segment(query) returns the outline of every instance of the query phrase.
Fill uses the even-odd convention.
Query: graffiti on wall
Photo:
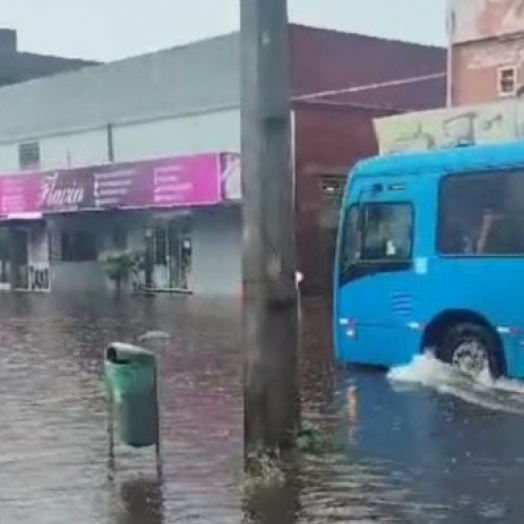
[[[450,30],[450,38],[453,43],[458,43],[517,33],[524,31],[524,0],[449,0],[448,15]]]
[[[524,100],[508,100],[500,102],[475,106],[468,106],[413,113],[382,118],[374,121],[375,130],[381,154],[427,150],[473,143],[479,144],[505,141],[524,137]]]

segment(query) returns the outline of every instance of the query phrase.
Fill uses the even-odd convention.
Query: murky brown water
[[[396,391],[382,374],[359,371],[334,371],[331,362],[329,312],[322,302],[307,304],[305,316],[306,331],[302,362],[304,414],[334,432],[340,448],[336,455],[302,458],[285,488],[256,494],[243,509],[241,498],[242,421],[241,352],[238,304],[169,297],[118,300],[108,297],[2,296],[0,304],[0,524],[82,524],[237,523],[245,521],[280,524],[293,523],[366,522],[431,523],[523,522],[524,516],[522,489],[524,478],[523,415],[487,409],[423,388]],[[134,341],[148,330],[163,330],[173,335],[170,340],[149,343],[161,355],[164,458],[164,483],[154,481],[154,454],[117,449],[118,480],[110,482],[107,476],[106,408],[102,380],[101,352],[113,340]]]
[[[240,467],[242,401],[238,346],[239,326],[231,307],[226,304],[194,304],[170,298],[143,299],[121,302],[95,297],[91,300],[44,297],[3,297],[0,309],[0,415],[2,422],[0,445],[0,523],[69,524],[191,522],[240,522],[240,506],[236,492]],[[161,356],[165,483],[160,487],[148,479],[154,479],[154,454],[117,450],[118,483],[113,484],[107,481],[107,449],[105,400],[101,380],[101,352],[108,342],[115,340],[136,341],[136,337],[150,329],[162,329],[174,335],[170,341],[153,343]]]

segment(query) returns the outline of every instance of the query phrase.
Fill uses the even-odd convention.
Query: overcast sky
[[[19,33],[19,46],[21,50],[72,57],[88,58],[109,61],[160,49],[237,29],[239,24],[239,0],[0,0],[0,25],[17,29]],[[445,0],[289,0],[291,21],[298,23],[430,44],[445,44]]]

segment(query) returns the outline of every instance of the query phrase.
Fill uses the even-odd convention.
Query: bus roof
[[[463,146],[413,153],[390,154],[383,156],[378,156],[361,161],[357,164],[351,176],[363,176],[396,175],[400,176],[420,174],[421,170],[429,172],[445,172],[445,174],[493,169],[502,169],[524,165],[524,141],[514,141],[502,143],[483,145]]]

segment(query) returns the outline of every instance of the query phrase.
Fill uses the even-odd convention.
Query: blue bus
[[[441,360],[470,375],[488,372],[495,378],[502,375],[524,379],[524,142],[502,144],[465,146],[419,153],[399,154],[372,158],[358,163],[350,175],[344,197],[338,236],[335,276],[334,331],[336,356],[339,362],[389,367],[406,364],[423,351],[430,350]]]

